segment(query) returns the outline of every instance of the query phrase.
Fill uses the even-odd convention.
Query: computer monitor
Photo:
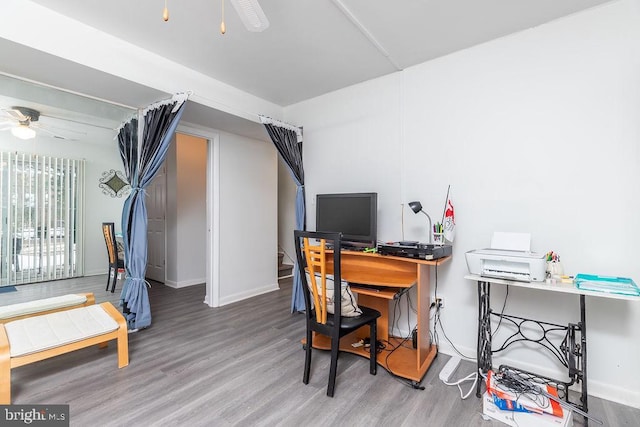
[[[316,194],[316,231],[335,232],[341,232],[343,236],[342,245],[348,247],[375,247],[377,242],[377,193],[343,193],[339,194]]]

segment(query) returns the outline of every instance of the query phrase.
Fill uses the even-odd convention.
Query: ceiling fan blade
[[[9,117],[10,117],[15,120],[20,121],[24,121],[28,119],[22,112],[16,109],[7,108],[3,108],[2,111]]]
[[[87,135],[87,132],[69,128],[65,128],[46,123],[38,122],[33,124],[32,122],[31,127],[45,131],[54,134],[57,132],[67,133],[71,133],[79,135]]]
[[[47,125],[43,126],[41,125],[33,126],[32,124],[31,128],[36,128],[38,132],[42,132],[48,135],[42,135],[45,136],[49,136],[58,139],[69,141],[79,141],[78,137],[80,137],[88,135],[87,132],[73,130],[73,129],[58,128],[58,127]]]
[[[17,122],[21,120],[16,114],[16,113],[20,114],[21,113],[14,110],[4,108],[0,108],[0,119],[9,120],[16,122]]]
[[[258,2],[258,0],[230,0],[230,1],[236,10],[241,20],[248,31],[257,32],[261,32],[265,30],[269,27],[269,22],[264,12]]]
[[[36,128],[38,132],[44,133],[48,135],[41,135],[44,136],[52,137],[54,138],[69,141],[77,141],[77,139],[75,139],[61,135],[61,134],[47,129],[46,127],[38,126],[32,126],[32,128]]]
[[[41,115],[39,123],[44,124],[50,127],[56,127],[50,123],[57,122],[65,122],[73,126],[77,124],[84,126],[88,126],[100,128],[108,130],[112,130],[112,127],[108,126],[104,126],[93,122],[62,117],[47,115]],[[77,132],[87,134],[84,132],[76,131],[72,129],[68,128],[59,128],[73,132]]]

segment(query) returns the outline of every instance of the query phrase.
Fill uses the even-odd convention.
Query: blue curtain
[[[291,175],[295,182],[297,187],[296,196],[296,230],[306,230],[306,216],[304,182],[304,171],[302,157],[302,142],[297,139],[297,132],[291,129],[275,125],[270,119],[265,120],[261,117],[264,125],[278,152],[285,163],[288,167]],[[305,311],[304,297],[302,291],[302,282],[297,265],[294,265],[293,289],[291,307],[291,312]]]
[[[153,179],[164,160],[169,146],[183,112],[187,95],[175,95],[171,100],[156,103],[138,112],[138,116],[127,122],[120,130],[118,136],[119,149],[126,175],[132,189],[124,204],[122,218],[122,228],[125,256],[126,278],[121,295],[122,305],[130,330],[146,328],[151,325],[151,312],[145,278],[147,259],[147,215],[144,190]]]

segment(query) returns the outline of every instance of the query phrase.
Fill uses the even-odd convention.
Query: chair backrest
[[[102,222],[102,229],[107,249],[109,261],[110,264],[116,264],[118,259],[117,245],[116,242],[114,224],[113,222]]]
[[[340,255],[341,233],[335,232],[319,232],[295,230],[294,232],[297,261],[303,288],[307,318],[321,324],[327,324],[329,297],[333,294],[337,302],[333,304],[336,318],[341,317],[341,288]],[[327,291],[327,276],[331,276],[328,280],[333,282],[333,291]]]

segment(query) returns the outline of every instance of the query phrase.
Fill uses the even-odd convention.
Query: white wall
[[[400,118],[400,74],[395,74],[358,85],[297,105],[287,110],[294,123],[304,126],[303,156],[304,160],[307,209],[307,229],[315,229],[315,194],[320,193],[351,192],[378,192],[378,238],[387,241],[400,233],[400,219],[402,198],[398,191],[402,187],[400,174],[402,158],[400,148],[401,129],[398,125]]]
[[[189,135],[177,134],[173,141],[166,160],[167,172],[167,206],[166,223],[167,237],[166,284],[173,287],[181,287],[204,283],[206,279],[206,199],[207,140]]]
[[[219,206],[220,210],[220,305],[225,305],[249,297],[278,289],[277,276],[277,196],[277,152],[271,143],[250,139],[236,135],[220,132],[220,172],[219,176],[220,192]]]
[[[416,199],[436,218],[441,217],[447,185],[451,184],[458,226],[452,262],[438,270],[438,294],[448,300],[441,316],[448,337],[467,355],[475,356],[477,309],[476,285],[462,278],[467,273],[464,252],[489,245],[492,231],[532,232],[532,249],[541,252],[553,250],[561,254],[566,272],[628,276],[640,282],[637,245],[640,229],[636,216],[640,206],[640,84],[640,12],[637,0],[622,0],[426,63],[385,78],[374,80],[286,108],[285,120],[304,126],[305,142],[304,150],[309,228],[313,230],[315,211],[312,202],[316,193],[331,191],[378,191],[380,240],[427,239],[425,217],[405,212],[403,237],[400,204]],[[640,302],[615,301],[588,297],[587,302],[589,393],[640,408],[640,369],[636,363],[640,348]],[[535,291],[511,289],[506,311],[564,324],[579,320],[577,297]],[[505,354],[510,363],[558,377],[562,370],[542,351],[518,350]],[[493,286],[492,303],[497,311],[502,307],[504,288]],[[451,353],[451,347],[441,339],[441,350]]]
[[[86,167],[85,172],[85,206],[84,275],[107,274],[108,261],[104,238],[101,231],[101,222],[114,222],[117,233],[121,231],[121,216],[123,203],[126,198],[113,198],[109,195],[103,194],[98,185],[103,172],[113,169],[123,171],[122,165],[113,132],[96,132],[91,141],[70,141],[38,136],[30,140],[20,140],[12,136],[10,132],[0,132],[0,150],[5,151],[39,154],[61,158],[84,159]]]

